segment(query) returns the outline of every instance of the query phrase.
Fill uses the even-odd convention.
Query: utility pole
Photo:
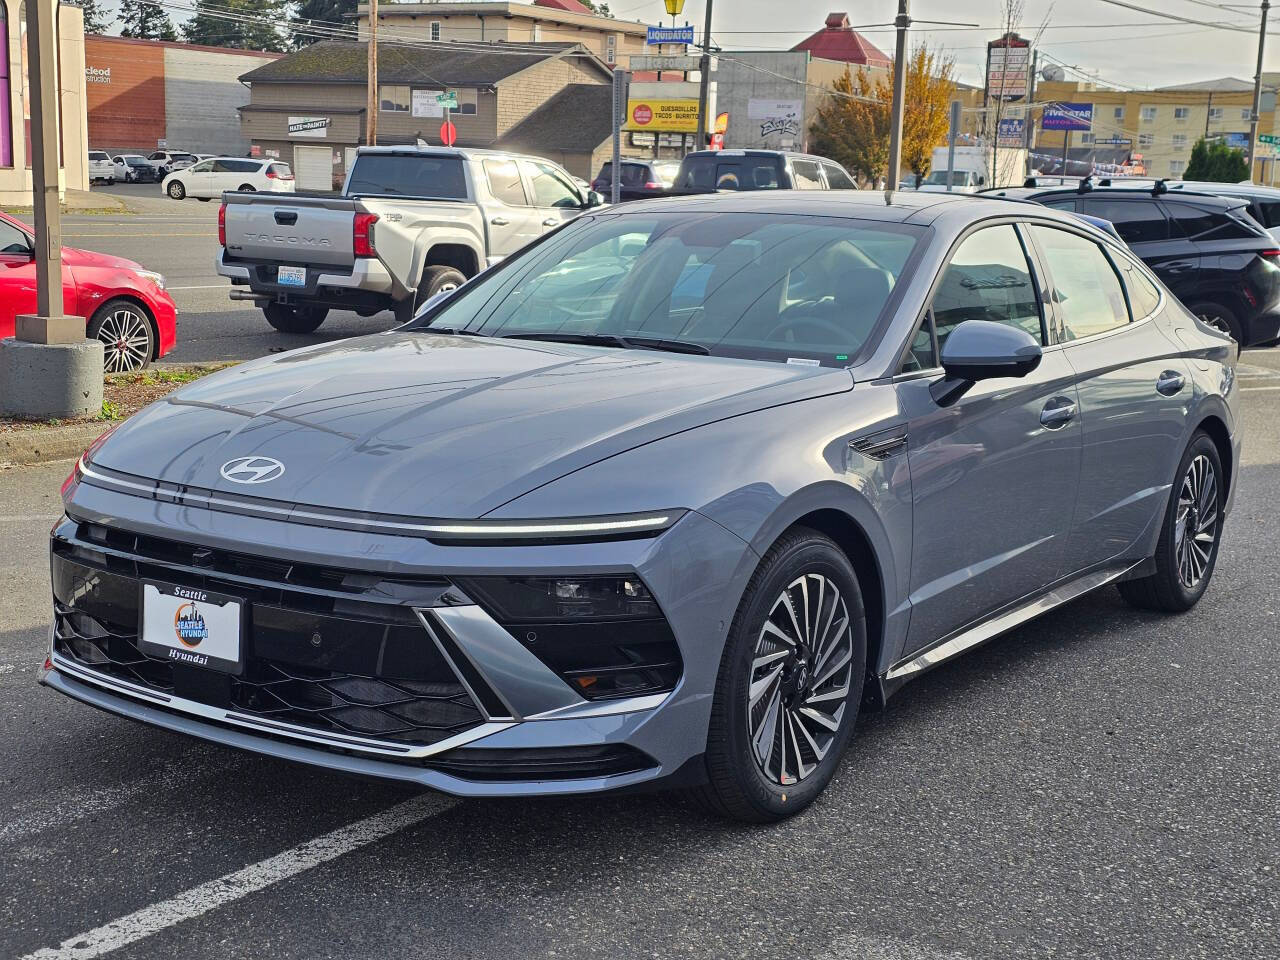
[[[1033,113],[1035,101],[1035,93],[1038,74],[1038,50],[1034,50],[1032,56],[1032,63],[1028,94],[1026,98],[1026,108],[1024,112],[1024,148],[1026,153],[1025,170],[1024,176],[1030,177],[1034,168],[1032,157],[1032,152],[1034,148],[1034,132]]]
[[[1210,124],[1212,109],[1213,91],[1209,90],[1208,97],[1205,128],[1204,133],[1204,137],[1207,142],[1210,132]]]
[[[57,0],[28,0],[26,7],[31,122],[30,127],[33,183],[34,245],[30,253],[36,269],[36,314],[16,317],[15,338],[0,341],[0,383],[6,394],[0,398],[0,413],[25,418],[57,418],[99,413],[103,404],[103,343],[86,338],[84,317],[66,317],[63,289],[59,193],[59,160],[58,69],[56,19]]]
[[[1258,46],[1257,62],[1254,83],[1249,142],[1249,180],[1254,181],[1254,167],[1257,150],[1257,139],[1261,104],[1263,63],[1268,13],[1270,6],[1269,0],[1261,0],[1261,19]]]
[[[897,31],[895,54],[892,110],[890,132],[887,190],[893,190],[897,188],[901,164],[905,85],[905,76],[907,53],[907,31],[911,23],[909,12],[909,0],[898,0],[898,13],[894,23]]]
[[[367,71],[368,79],[366,133],[366,145],[373,146],[377,141],[377,121],[379,105],[378,88],[378,58],[377,41],[378,19],[378,0],[369,0],[368,66]]]
[[[702,54],[699,65],[700,74],[699,97],[699,106],[695,149],[703,149],[706,145],[707,119],[711,65],[710,48],[710,38],[712,23],[713,0],[706,0],[704,27],[702,39]]]

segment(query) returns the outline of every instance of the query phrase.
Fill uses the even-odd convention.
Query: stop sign
[[[652,121],[653,115],[652,109],[646,104],[641,103],[636,106],[633,111],[632,118],[635,123],[639,125],[647,125]]]
[[[440,129],[440,136],[443,143],[447,146],[452,146],[456,142],[457,136],[456,126],[450,121],[445,120]]]

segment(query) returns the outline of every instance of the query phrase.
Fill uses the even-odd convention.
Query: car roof
[[[1168,188],[1183,193],[1206,193],[1214,195],[1262,197],[1271,197],[1280,198],[1280,189],[1273,187],[1251,183],[1247,184],[1237,184],[1196,181],[1182,181],[1168,184]]]
[[[726,149],[724,150],[707,150],[693,151],[686,155],[685,159],[705,157],[733,157],[752,156],[781,157],[838,163],[830,158],[794,151],[759,149]]]

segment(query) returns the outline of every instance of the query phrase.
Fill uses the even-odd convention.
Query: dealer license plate
[[[144,582],[142,588],[142,627],[138,645],[146,653],[173,661],[227,673],[240,673],[242,665],[241,648],[243,605],[238,598],[199,589],[164,583]]]
[[[279,285],[286,286],[305,287],[307,278],[306,273],[306,268],[299,266],[285,266],[283,265],[278,267],[278,275],[277,280]]]

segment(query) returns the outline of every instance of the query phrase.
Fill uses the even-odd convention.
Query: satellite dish
[[[1041,70],[1041,78],[1047,82],[1062,82],[1065,78],[1065,72],[1062,67],[1055,65],[1049,65]]]

